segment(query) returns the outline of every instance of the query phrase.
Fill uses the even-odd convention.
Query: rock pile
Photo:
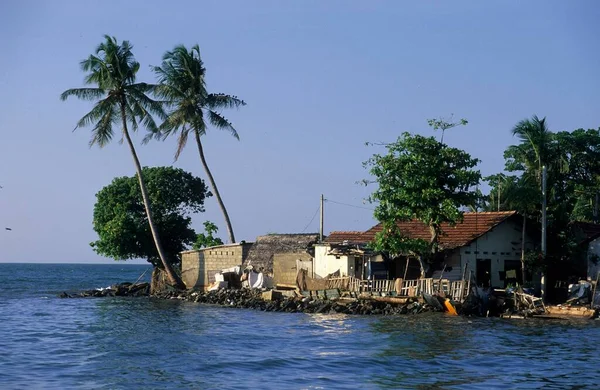
[[[278,299],[267,300],[263,299],[263,291],[259,289],[222,289],[214,291],[192,290],[185,291],[173,290],[165,291],[152,295],[153,298],[162,299],[174,299],[205,304],[211,304],[237,308],[245,308],[271,312],[306,313],[337,313],[363,315],[381,315],[414,314],[437,310],[428,304],[419,302],[415,299],[404,303],[394,303],[384,302],[367,299],[352,299],[326,300],[309,297],[285,297],[277,294]],[[129,283],[120,283],[105,289],[88,290],[73,294],[61,293],[60,298],[104,297],[125,296],[138,297],[150,295],[150,287],[148,283],[133,284]]]
[[[280,299],[268,301],[262,299],[260,290],[252,289],[230,290],[223,289],[209,292],[195,290],[163,292],[154,296],[163,299],[176,299],[207,304],[213,304],[238,308],[248,308],[262,311],[295,313],[299,312],[306,313],[335,313],[369,315],[415,314],[428,311],[434,311],[434,307],[414,301],[401,304],[395,304],[364,299],[344,300],[323,300],[306,297],[284,297]]]
[[[64,298],[100,297],[126,296],[135,297],[148,296],[150,291],[150,283],[139,283],[135,284],[129,283],[119,283],[108,288],[100,289],[87,290],[77,293],[71,294],[64,292],[59,295],[59,297]]]

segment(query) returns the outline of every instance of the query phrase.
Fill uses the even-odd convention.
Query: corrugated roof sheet
[[[464,213],[463,222],[451,227],[449,224],[442,224],[443,233],[439,238],[440,247],[443,249],[450,249],[463,246],[486,233],[499,224],[512,216],[517,214],[516,211],[505,211],[501,212],[470,212]],[[419,238],[429,240],[431,236],[429,228],[423,222],[412,220],[397,223],[401,232],[409,238]],[[377,233],[382,231],[382,225],[378,224],[364,233],[362,237],[363,242],[368,242],[372,241]]]

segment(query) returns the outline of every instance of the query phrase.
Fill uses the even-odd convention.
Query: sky
[[[566,1],[338,1],[330,0],[278,1],[148,1],[5,0],[0,3],[1,60],[0,69],[0,262],[114,262],[95,254],[89,244],[97,238],[91,223],[96,193],[116,176],[132,176],[135,172],[129,150],[116,142],[101,149],[88,147],[90,128],[72,130],[79,118],[91,108],[90,103],[71,100],[60,102],[59,95],[65,89],[84,86],[79,62],[93,52],[105,33],[132,42],[134,55],[141,64],[138,81],[154,82],[150,65],[160,65],[161,55],[178,44],[199,45],[207,71],[206,81],[210,91],[238,95],[248,106],[224,112],[239,132],[239,142],[227,133],[210,128],[203,141],[206,157],[230,215],[237,239],[251,241],[266,233],[318,232],[319,195],[325,195],[324,233],[336,230],[366,230],[376,223],[364,199],[375,189],[356,184],[369,176],[361,163],[382,150],[364,142],[393,142],[403,131],[440,137],[427,127],[427,119],[451,116],[468,119],[469,125],[447,131],[444,140],[451,146],[462,148],[481,161],[479,168],[484,176],[502,171],[504,148],[518,141],[509,132],[518,121],[533,115],[546,116],[552,131],[600,127],[600,50],[600,3],[594,0]],[[197,151],[191,143],[174,164],[175,139],[141,146],[142,128],[134,138],[143,166],[175,165],[205,179]],[[215,197],[206,200],[206,212],[192,216],[199,232],[205,219],[217,223],[221,238],[228,237]]]

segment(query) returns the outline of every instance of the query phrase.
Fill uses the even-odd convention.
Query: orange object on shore
[[[444,306],[447,311],[450,315],[458,315],[456,310],[448,298],[446,298],[444,302]]]

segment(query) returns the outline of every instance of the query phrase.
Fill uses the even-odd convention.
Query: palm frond
[[[125,116],[125,121],[131,124],[131,131],[136,132],[139,126],[138,123],[138,118],[141,119],[142,115],[137,109],[134,101],[127,100],[124,106]]]
[[[78,128],[85,127],[101,119],[105,116],[107,112],[110,112],[111,108],[114,104],[110,96],[96,103],[91,111],[85,115],[79,120],[74,129],[75,130]]]
[[[236,96],[219,93],[216,94],[209,94],[206,100],[206,104],[210,109],[233,108],[237,108],[241,106],[245,106],[247,104]]]
[[[145,108],[143,103],[139,100],[134,99],[130,99],[129,101],[132,111],[133,116],[141,121],[146,129],[152,133],[158,132],[158,127],[153,117],[149,111]]]
[[[185,128],[183,128],[178,138],[178,143],[176,152],[174,156],[174,161],[177,161],[186,144],[188,139],[189,132],[190,131]]]
[[[219,129],[223,130],[227,130],[231,133],[233,137],[239,140],[239,136],[237,132],[231,123],[224,117],[220,114],[214,111],[207,109],[209,120],[212,125]]]
[[[158,117],[163,120],[167,118],[164,108],[166,102],[154,100],[149,97],[146,93],[155,90],[156,86],[149,84],[141,83],[129,85],[126,89],[131,98],[135,99],[135,101],[139,104],[148,112]]]
[[[98,121],[92,131],[92,137],[88,147],[91,147],[96,144],[101,148],[108,144],[112,139],[114,134],[113,129],[113,124],[118,121],[118,117],[116,107],[115,105],[110,105],[106,111],[104,111],[102,117]]]
[[[100,98],[106,94],[106,91],[100,88],[72,88],[74,89],[69,89],[65,91],[60,95],[60,99],[63,101],[72,96],[84,100],[94,100]]]

